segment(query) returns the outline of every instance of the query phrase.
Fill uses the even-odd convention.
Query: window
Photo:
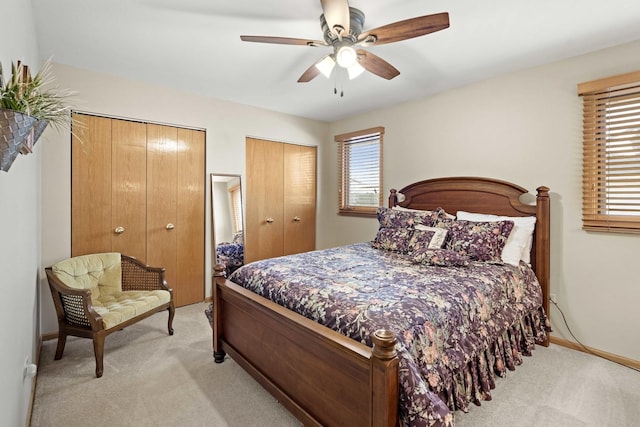
[[[640,233],[640,71],[584,83],[578,85],[578,94],[583,97],[583,229],[593,231],[627,232]]]
[[[240,186],[236,185],[228,190],[230,194],[231,200],[232,213],[233,221],[233,226],[234,232],[242,231],[242,204]]]
[[[339,213],[350,215],[375,215],[378,207],[382,206],[382,142],[384,131],[383,126],[335,136],[335,141],[339,143],[338,148],[339,170],[340,175],[339,184]]]

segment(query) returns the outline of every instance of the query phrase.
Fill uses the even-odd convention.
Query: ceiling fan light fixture
[[[349,68],[355,64],[357,64],[357,54],[355,50],[350,46],[343,46],[338,49],[336,56],[336,60],[339,65],[344,68]]]
[[[329,78],[336,63],[332,57],[330,56],[332,55],[326,55],[321,61],[316,64],[316,68],[326,77]]]
[[[347,68],[349,79],[352,80],[359,76],[360,75],[365,71],[365,68],[361,66],[357,61],[353,65],[348,68]]]

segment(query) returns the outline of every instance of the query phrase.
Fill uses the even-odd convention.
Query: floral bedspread
[[[238,268],[244,264],[244,243],[222,243],[217,245],[216,250],[217,261],[226,266],[227,277]]]
[[[409,426],[453,426],[453,410],[467,411],[470,403],[491,399],[490,391],[494,386],[494,375],[504,376],[507,369],[513,370],[521,361],[521,354],[530,355],[535,342],[545,339],[545,316],[541,306],[542,299],[540,287],[531,268],[522,262],[519,267],[473,262],[467,267],[439,267],[413,264],[407,256],[373,248],[369,242],[265,260],[249,264],[237,270],[230,278],[234,282],[345,335],[371,346],[369,335],[377,329],[386,328],[396,333],[400,368],[400,407],[402,424]]]

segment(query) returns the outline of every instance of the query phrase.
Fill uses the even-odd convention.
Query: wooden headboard
[[[458,210],[478,213],[511,216],[536,216],[536,224],[531,252],[531,265],[542,287],[544,312],[549,316],[550,226],[550,213],[549,188],[542,186],[537,188],[536,205],[524,204],[520,199],[522,195],[527,194],[527,190],[517,185],[504,181],[489,178],[469,177],[449,177],[426,180],[411,184],[399,190],[392,189],[389,198],[389,207],[400,206],[413,209],[428,210],[433,210],[440,207],[449,213],[455,215]],[[405,198],[400,201],[399,193]]]

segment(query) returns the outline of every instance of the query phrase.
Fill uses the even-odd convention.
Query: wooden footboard
[[[396,426],[398,422],[398,361],[393,333],[378,330],[372,337],[374,348],[370,348],[278,305],[224,278],[224,266],[217,265],[214,276],[213,344],[215,361],[221,363],[227,353],[305,425],[340,426]]]

